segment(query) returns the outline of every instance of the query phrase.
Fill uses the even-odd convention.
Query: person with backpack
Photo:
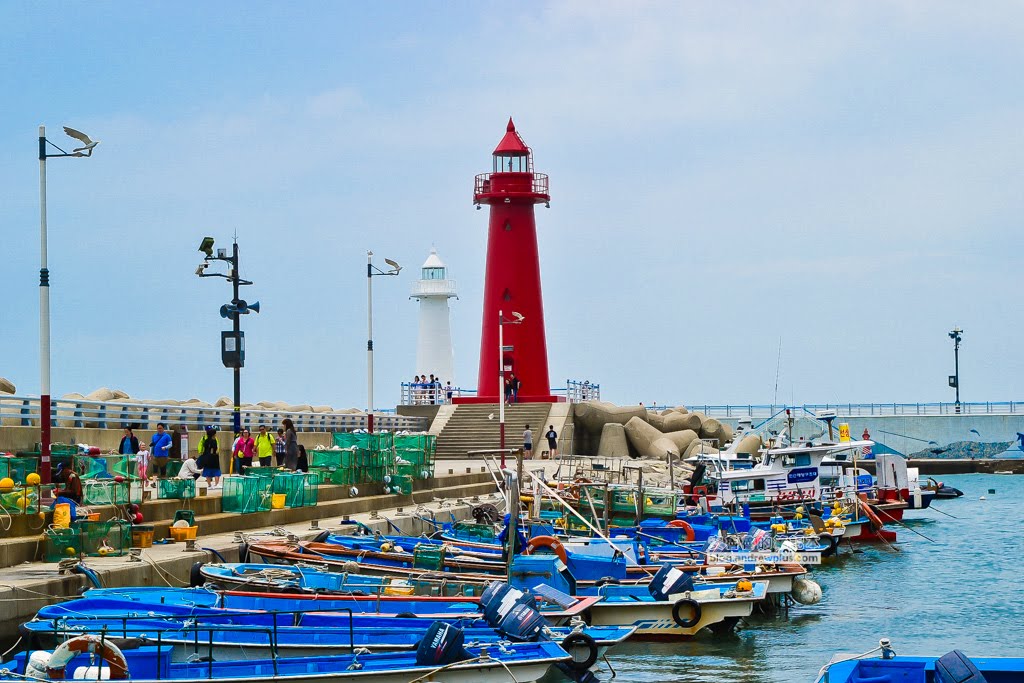
[[[553,425],[549,425],[549,430],[545,435],[549,448],[549,458],[554,459],[557,457],[558,443],[558,434],[554,429]]]
[[[257,435],[254,441],[255,451],[260,467],[271,467],[273,458],[275,451],[275,437],[267,430],[266,425],[261,424]]]
[[[216,434],[217,429],[211,426],[206,428],[206,434],[199,440],[198,450],[199,456],[196,463],[202,468],[202,474],[211,489],[220,487],[221,473],[218,445]]]
[[[238,459],[238,474],[245,474],[246,470],[252,467],[255,448],[254,440],[251,435],[250,430],[246,428],[242,430],[241,436],[235,443],[233,451],[233,456]]]

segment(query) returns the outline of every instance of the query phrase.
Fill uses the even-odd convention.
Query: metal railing
[[[955,403],[938,402],[932,403],[837,403],[790,405],[780,404],[693,405],[687,403],[687,408],[692,412],[700,412],[711,417],[767,419],[786,409],[805,411],[813,415],[820,410],[834,410],[841,417],[902,416],[1010,414],[1024,414],[1024,401],[1002,401],[1000,402],[985,402],[961,403],[958,411]],[[673,406],[646,406],[653,410],[662,410]]]
[[[590,400],[600,400],[600,384],[592,383],[588,380],[581,381],[577,380],[567,379],[565,394],[568,402],[573,403]]]
[[[525,191],[534,194],[549,195],[549,179],[548,174],[529,172],[532,177],[529,190],[515,190],[513,193]],[[475,176],[474,191],[474,195],[477,196],[492,193],[492,180],[493,173],[482,173]]]
[[[157,423],[165,423],[168,427],[183,426],[200,428],[211,426],[227,428],[233,423],[232,407],[206,407],[193,404],[175,405],[95,401],[84,399],[52,399],[49,413],[52,426],[74,428],[123,428],[130,426],[140,429],[154,429]],[[241,409],[241,425],[252,430],[262,423],[272,428],[278,426],[284,418],[290,418],[299,432],[327,432],[366,429],[366,413],[337,413]],[[0,416],[4,424],[20,426],[39,426],[40,398],[34,397],[0,395]],[[399,430],[422,431],[428,427],[426,419],[417,417],[375,413],[375,428],[383,430]]]
[[[470,390],[438,384],[432,384],[428,381],[423,383],[402,383],[400,393],[400,405],[442,405],[451,403],[453,398],[476,395],[476,390]]]

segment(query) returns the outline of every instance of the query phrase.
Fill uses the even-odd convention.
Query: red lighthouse
[[[532,152],[517,132],[510,117],[506,133],[494,151],[492,172],[476,175],[473,203],[489,205],[488,237],[477,402],[501,402],[503,391],[499,369],[520,380],[519,402],[554,402],[562,399],[552,395],[549,379],[539,259],[534,210],[536,204],[549,204],[548,175],[534,172]],[[499,331],[501,335],[502,364],[499,365]]]

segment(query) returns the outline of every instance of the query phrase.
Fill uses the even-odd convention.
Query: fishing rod
[[[906,529],[934,543],[939,543],[939,542],[913,529],[905,524],[901,521],[896,519],[886,512],[886,511],[876,507],[876,511],[880,514],[884,515],[889,518],[889,520],[894,522]]]

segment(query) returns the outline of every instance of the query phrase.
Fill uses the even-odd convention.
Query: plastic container
[[[178,542],[183,542],[186,540],[195,540],[197,536],[198,528],[197,526],[184,527],[177,527],[171,526],[168,530],[169,534],[173,541]]]
[[[173,518],[172,523],[183,520],[188,522],[189,526],[196,526],[195,515],[194,511],[190,510],[176,510]]]
[[[132,542],[131,547],[140,548],[148,548],[152,547],[154,534],[154,527],[150,525],[136,525],[131,528],[132,538]]]
[[[286,501],[287,495],[283,493],[273,493],[271,499],[271,508],[277,510],[284,509]]]

